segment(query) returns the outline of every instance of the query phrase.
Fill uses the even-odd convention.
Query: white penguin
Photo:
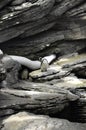
[[[4,54],[2,50],[0,48],[0,58],[1,60]]]
[[[0,48],[0,56],[2,54],[3,56],[3,52]]]
[[[41,67],[41,72],[46,72],[49,66],[48,60],[44,58],[42,59],[41,60],[41,66],[40,69]]]
[[[29,70],[27,69],[23,69],[21,73],[21,79],[24,80],[28,79],[29,75]]]

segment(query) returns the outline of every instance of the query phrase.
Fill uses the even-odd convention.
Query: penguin
[[[23,80],[27,80],[29,77],[29,69],[27,68],[22,67],[21,71],[20,72],[19,78]]]
[[[1,60],[4,54],[2,50],[0,48],[0,60]]]
[[[45,58],[41,58],[41,67],[40,65],[41,72],[46,72],[49,67],[49,64],[47,59]]]

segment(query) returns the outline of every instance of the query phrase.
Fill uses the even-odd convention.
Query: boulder
[[[54,118],[51,118],[47,116],[39,115],[38,116],[27,112],[21,112],[19,113],[18,113],[7,118],[8,119],[3,120],[1,130],[22,130],[20,129],[25,130],[23,129],[34,130],[32,129],[37,130],[35,129],[40,130],[40,129],[43,130],[50,130],[52,129],[57,130],[61,129],[62,130],[85,130],[86,124],[76,123],[72,123],[66,120]]]

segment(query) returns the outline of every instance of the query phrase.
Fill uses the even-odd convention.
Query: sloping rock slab
[[[61,69],[61,67],[59,66],[51,66],[46,70],[48,71],[42,72],[41,70],[37,70],[30,73],[29,76],[33,78],[34,79],[41,78],[39,77],[44,77],[58,73]]]
[[[9,2],[13,1],[11,0],[1,0],[0,3],[0,9],[1,9],[8,4],[9,4]]]
[[[63,56],[64,57],[60,57],[58,61],[54,63],[61,66],[65,68],[77,65],[77,64],[81,64],[86,63],[86,53],[83,53],[79,55],[78,53],[74,53],[72,56],[72,54]]]
[[[32,72],[29,74],[29,79],[38,81],[42,82],[43,81],[49,81],[53,79],[58,79],[66,76],[70,74],[70,71],[66,70],[62,70],[60,66],[56,65],[51,65],[47,70],[46,72],[41,72],[41,70],[40,69]]]
[[[76,123],[72,123],[66,120],[59,119],[53,118],[49,118],[51,117],[45,116],[39,115],[39,116],[24,112],[20,112],[20,113],[13,115],[4,120],[3,119],[2,126],[1,130],[27,130],[25,129],[30,130],[86,130],[86,124]]]
[[[64,109],[64,107],[68,106],[70,102],[70,101],[74,101],[80,98],[78,96],[71,93],[67,91],[61,90],[58,89],[55,93],[55,91],[48,92],[49,89],[47,88],[48,90],[45,92],[33,91],[35,90],[31,91],[28,91],[12,89],[1,89],[0,92],[0,111],[9,109],[14,110],[14,113],[17,109],[17,111],[22,110],[26,110],[36,113],[46,114],[50,114],[54,113],[54,114]],[[5,111],[6,113],[7,116],[7,111]],[[1,114],[0,116],[2,116],[2,112]]]

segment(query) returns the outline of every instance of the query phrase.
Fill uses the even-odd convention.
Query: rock
[[[12,58],[7,55],[3,57],[2,60],[1,60],[6,71],[6,80],[5,80],[7,85],[13,84],[17,82],[18,82],[18,77],[19,73],[18,73],[21,67],[21,65],[17,62],[12,59]],[[2,85],[3,87],[3,84]]]
[[[0,117],[2,117],[14,114],[14,110],[10,109],[4,109],[6,110],[1,110],[0,113]]]
[[[31,87],[30,85],[32,84],[30,84],[27,82],[26,82],[28,86],[27,90],[17,90],[20,88],[14,89],[7,89],[9,88],[1,89],[0,92],[0,103],[1,101],[0,109],[5,111],[6,110],[10,108],[11,109],[15,112],[21,110],[26,110],[30,111],[34,113],[46,114],[50,115],[48,114],[53,114],[57,113],[61,111],[70,104],[70,101],[74,101],[80,98],[76,95],[72,93],[67,90],[58,89],[57,87],[51,88],[53,87],[49,85],[43,86],[46,87],[42,89],[42,85],[44,84],[36,84],[35,86],[34,82]],[[22,88],[25,86],[21,87]],[[5,113],[4,114],[5,116]]]
[[[1,9],[12,1],[13,0],[2,0],[4,1],[0,1],[0,9]]]
[[[1,130],[16,130],[14,129],[18,130],[22,129],[22,130],[26,129],[31,130],[35,129],[34,130],[38,129],[36,130],[41,130],[39,129],[43,130],[45,129],[50,130],[52,129],[57,130],[61,129],[62,130],[85,130],[86,126],[86,124],[78,123],[72,123],[66,120],[61,119],[51,118],[47,116],[40,115],[36,116],[38,115],[34,115],[30,113],[24,112],[20,112],[20,113],[13,115],[4,120],[3,119],[2,126]]]
[[[72,102],[71,107],[75,109],[72,109],[72,114],[74,115],[73,120],[75,121],[82,122],[86,122],[86,110],[85,112],[86,108],[86,92],[85,88],[75,88],[77,89],[73,90],[73,94],[74,93],[80,96],[80,99],[74,102]],[[77,117],[79,118],[76,118]]]
[[[12,55],[13,54],[17,55],[26,56],[31,59],[35,59],[37,60],[39,56],[44,57],[45,55],[49,55],[54,53],[56,49],[57,51],[57,57],[59,57],[61,55],[65,55],[75,52],[79,51],[85,48],[86,46],[84,39],[83,41],[77,40],[79,41],[71,41],[70,43],[66,42],[62,41],[64,42],[60,42],[60,40],[58,45],[56,41],[57,39],[55,38],[55,34],[49,37],[48,37],[46,33],[40,36],[38,34],[35,38],[33,37],[34,38],[16,39],[12,40],[7,42],[7,44],[5,43],[1,44],[1,48],[5,51],[3,52],[7,52],[7,53]],[[11,50],[9,50],[9,47],[13,49]],[[70,44],[70,47],[67,45]],[[28,42],[29,40],[29,44],[27,44]],[[33,45],[34,43],[34,47],[33,49]],[[5,49],[6,44],[7,46]],[[82,43],[82,47],[81,45]],[[22,52],[21,50],[22,48]]]
[[[3,64],[0,60],[0,82],[6,79],[6,70],[3,66]]]
[[[57,62],[54,63],[61,66],[64,68],[65,68],[77,65],[78,67],[78,64],[84,64],[82,63],[86,62],[86,54],[82,53],[83,54],[78,55],[80,54],[75,54],[74,56],[70,56],[70,54],[68,58],[68,55],[62,57],[61,56]],[[77,68],[77,67],[76,66],[76,68]]]
[[[51,9],[55,2],[54,0],[53,1],[49,0],[45,0],[45,1],[38,0],[38,1],[32,4],[27,2],[24,6],[20,5],[22,6],[18,6],[20,7],[16,9],[14,8],[11,10],[20,10],[19,12],[17,11],[12,11],[7,14],[3,15],[1,19],[2,23],[0,24],[1,26],[1,30],[2,30],[0,34],[3,36],[1,40],[0,41],[1,42],[3,42],[9,40],[18,36],[24,33],[24,31],[28,30],[26,29],[31,29],[31,24],[30,26],[28,26],[24,24],[23,25],[23,27],[22,27],[16,26],[19,25],[20,24],[22,25],[21,23],[31,22],[35,20],[40,20],[38,19],[42,18],[48,14],[48,13]],[[5,31],[3,29],[4,27]],[[29,27],[30,27],[30,28],[26,28]],[[7,30],[5,29],[8,28]],[[8,29],[8,34],[7,32]],[[28,24],[30,23],[26,23]],[[14,25],[15,25],[16,25],[15,27]],[[4,25],[6,26],[3,26]]]
[[[60,66],[50,65],[52,66],[48,66],[50,67],[46,70],[48,71],[42,72],[40,68],[40,70],[32,71],[34,72],[29,73],[29,77],[33,78],[31,79],[36,79],[48,76],[51,75],[49,76],[56,74],[60,72],[61,68]]]
[[[86,78],[86,63],[82,63],[84,64],[78,64],[73,67],[72,72],[76,74],[77,76],[82,78]]]
[[[64,89],[73,90],[77,88],[85,88],[86,86],[86,79],[78,78],[76,76],[72,75],[68,76],[66,76],[60,79],[54,79],[50,81],[45,81],[46,84],[47,82],[47,84],[55,86],[55,87]]]
[[[64,1],[58,0],[59,1],[52,0],[54,1],[49,0],[45,0],[43,1],[39,0],[37,1],[26,1],[24,8],[22,8],[21,4],[20,6],[14,7],[9,4],[3,9],[1,9],[0,16],[1,16],[0,23],[0,41],[1,47],[6,53],[19,55],[26,56],[33,59],[34,55],[39,57],[41,56],[42,57],[47,54],[49,55],[51,52],[55,52],[55,50],[57,47],[61,55],[62,55],[66,54],[80,50],[85,47],[86,48],[85,40],[86,38],[86,31],[85,12],[85,2],[84,2],[80,0],[76,2],[75,0],[70,1],[68,0],[62,0]],[[34,47],[36,49],[33,49],[33,45]],[[9,48],[13,48],[11,49],[9,51]],[[20,8],[20,10],[16,9]],[[70,43],[70,47],[68,46]],[[73,15],[74,17],[71,16]]]
[[[13,0],[11,4],[12,5],[19,5],[27,1],[25,0]]]
[[[66,15],[73,16],[81,17],[79,16],[81,16],[83,20],[84,18],[84,15],[86,14],[84,14],[86,3],[83,3],[83,1],[82,1],[82,5],[77,7],[78,8],[75,8],[67,12]],[[79,15],[82,13],[83,15],[83,16]]]
[[[34,3],[38,1],[36,0],[25,0],[28,2]]]
[[[67,118],[66,114],[70,116],[72,121],[86,122],[86,116],[85,108],[86,110],[85,92],[80,91],[78,90],[86,87],[86,44],[86,13],[85,15],[86,8],[86,4],[85,0],[77,0],[79,1],[73,0],[40,0],[13,0],[15,1],[7,0],[0,1],[0,46],[3,51],[8,54],[16,55],[20,56],[24,56],[32,60],[36,60],[40,57],[44,57],[45,55],[56,54],[57,60],[54,65],[50,65],[50,67],[46,72],[42,72],[39,70],[30,73],[29,75],[32,81],[31,83],[29,79],[26,81],[22,81],[18,79],[18,73],[21,67],[19,64],[8,57],[4,58],[4,63],[1,63],[0,70],[0,87],[3,86],[4,88],[0,89],[0,125],[2,122],[2,118],[5,119],[7,116],[17,112],[23,111],[27,111],[32,112],[38,114],[44,114],[63,118]],[[26,120],[27,112],[24,116],[22,123],[18,122],[19,125],[15,125],[18,123],[13,123],[12,120],[16,115],[19,122],[20,120],[16,114],[8,120],[4,120],[2,125],[0,128],[1,130],[18,129],[16,130],[23,129],[55,129],[60,129],[66,130],[72,129],[78,130],[76,129],[85,130],[86,128],[84,124],[71,123],[67,121],[66,122],[62,122],[66,120],[60,120],[61,125],[57,124],[60,119],[56,119],[52,122],[54,119],[47,117],[43,117],[43,121],[39,120],[39,123],[37,122],[38,120],[33,121],[33,123],[29,126],[28,118],[28,116]],[[27,71],[25,70],[23,74],[23,78],[27,79]],[[7,70],[7,75],[6,73],[2,74],[4,68]],[[44,122],[44,118],[46,118],[48,125]],[[29,121],[32,116],[29,115]],[[10,127],[10,126],[11,123],[15,124]],[[72,116],[76,120],[72,120]],[[34,83],[36,82],[43,82],[41,83]],[[38,117],[34,119],[40,119]],[[35,122],[35,125],[32,124]],[[4,66],[1,65],[4,64]],[[21,124],[24,123],[24,125]]]
[[[53,14],[56,16],[62,16],[64,13],[64,15],[68,13],[66,12],[69,12],[69,10],[73,10],[73,8],[77,6],[82,3],[83,3],[84,0],[81,0],[77,1],[73,0],[70,2],[69,0],[65,0],[63,1],[59,4],[57,4],[57,5],[54,9],[52,13]],[[84,10],[83,8],[82,10]],[[80,8],[80,7],[79,6],[79,8]],[[71,12],[71,14],[72,14],[72,13]]]

